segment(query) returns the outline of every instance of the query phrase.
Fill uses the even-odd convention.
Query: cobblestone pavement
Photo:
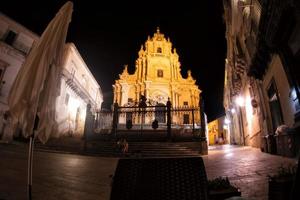
[[[33,200],[40,200],[105,200],[109,199],[111,178],[108,176],[114,173],[117,162],[117,158],[107,158],[54,153],[34,152],[33,177]],[[27,199],[26,185],[27,181],[27,148],[23,145],[0,145],[0,200],[22,200]]]
[[[38,200],[42,199],[45,200],[70,200],[77,199],[88,200],[93,199],[104,200],[108,200],[110,195],[110,187],[111,179],[109,175],[113,174],[118,160],[117,158],[109,158],[85,156],[66,154],[39,152],[34,152],[33,179],[33,199]],[[274,173],[281,164],[287,165],[294,164],[296,160],[263,153],[258,149],[247,147],[220,146],[216,147],[210,147],[209,156],[203,156],[206,169],[208,180],[220,176],[228,176],[231,182],[240,188],[243,196],[252,199],[262,200],[267,199],[267,175]],[[27,145],[8,145],[0,144],[0,200],[21,200],[26,199],[27,195],[26,191],[27,169]]]
[[[287,158],[266,153],[261,152],[260,149],[253,148],[249,147],[239,147],[233,146],[226,145],[222,146],[217,146],[209,147],[209,156],[203,156],[207,175],[209,180],[220,176],[228,176],[231,183],[240,188],[243,197],[251,199],[264,200],[268,199],[268,180],[267,176],[275,173],[281,165],[286,166],[292,165],[296,163],[296,159]]]

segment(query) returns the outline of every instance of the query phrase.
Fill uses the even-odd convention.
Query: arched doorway
[[[158,103],[155,108],[155,119],[160,123],[166,123],[166,106],[164,104],[160,103]]]

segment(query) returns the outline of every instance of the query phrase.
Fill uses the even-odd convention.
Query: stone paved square
[[[80,199],[86,200],[95,199],[108,200],[110,195],[110,187],[111,179],[109,176],[113,174],[118,160],[117,158],[108,158],[88,156],[83,156],[72,154],[38,152],[34,152],[33,195],[33,199],[45,199],[50,200],[59,199],[63,200]],[[295,164],[297,160],[263,153],[258,149],[249,147],[227,146],[220,146],[218,147],[210,147],[209,155],[203,157],[206,168],[208,179],[212,179],[219,176],[228,176],[232,183],[241,189],[242,196],[246,198],[262,200],[267,199],[267,194],[268,182],[267,175],[274,173],[281,164],[286,165]],[[27,169],[27,146],[23,144],[13,145],[8,145],[0,144],[0,151],[1,160],[0,165],[0,199],[11,200],[17,200],[26,199],[27,195],[26,191]]]

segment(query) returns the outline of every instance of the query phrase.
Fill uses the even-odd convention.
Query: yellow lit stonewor
[[[219,136],[219,130],[220,132],[219,128],[220,124],[219,126],[219,120],[217,119],[209,123],[208,124],[208,137],[209,145],[214,145],[217,140],[218,140]]]
[[[169,37],[167,40],[158,27],[157,31],[151,39],[149,36],[144,46],[142,45],[138,53],[138,57],[135,64],[135,71],[133,74],[129,74],[126,66],[113,86],[114,92],[114,103],[118,103],[119,106],[127,106],[139,101],[141,95],[145,96],[151,105],[165,105],[169,97],[173,107],[181,107],[186,106],[191,107],[198,107],[200,95],[201,91],[195,83],[195,79],[191,76],[191,72],[189,69],[187,78],[183,78],[180,72],[181,71],[179,57],[174,47],[173,49]],[[183,120],[178,120],[179,122]]]

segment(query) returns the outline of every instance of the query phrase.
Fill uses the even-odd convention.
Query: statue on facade
[[[139,107],[140,107],[144,108],[147,107],[146,100],[147,102],[147,98],[143,95],[142,94],[140,98]]]

